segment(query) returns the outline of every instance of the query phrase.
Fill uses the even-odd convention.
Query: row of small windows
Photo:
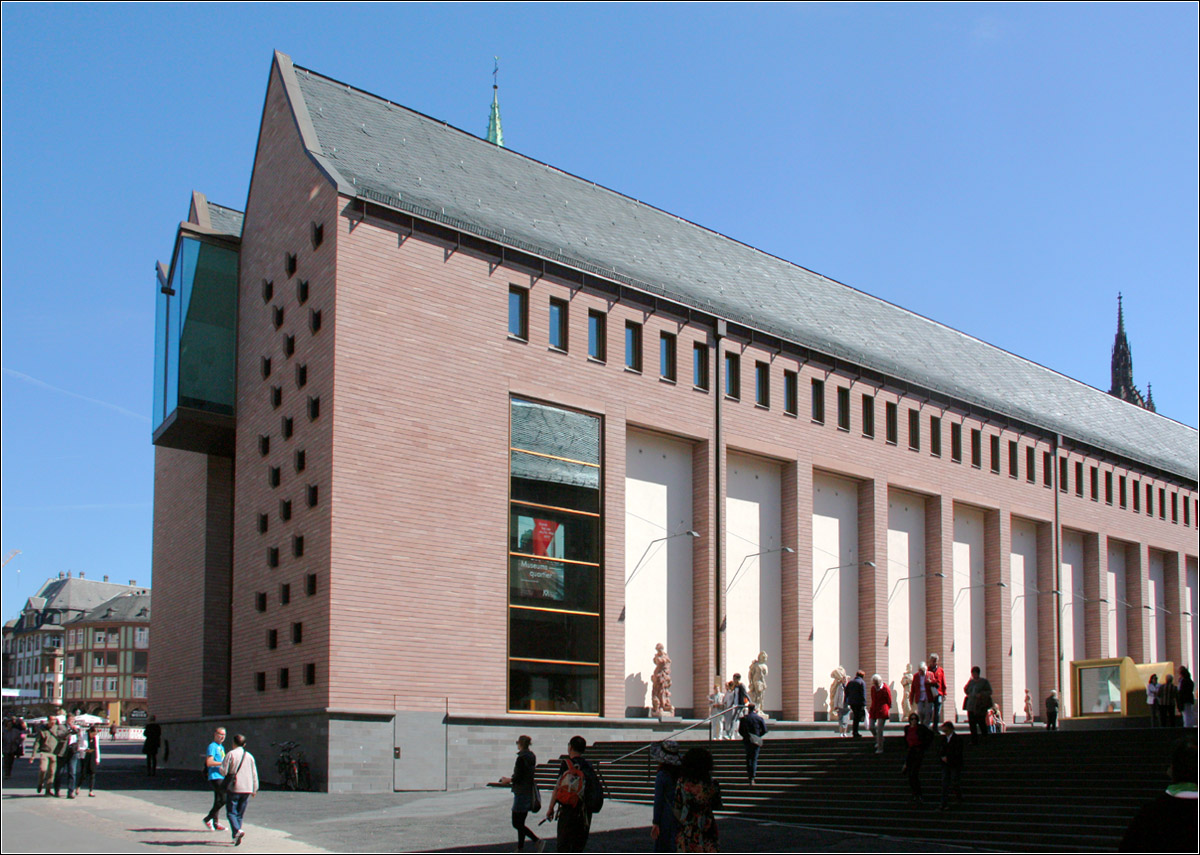
[[[277,688],[282,689],[288,689],[290,684],[290,669],[285,667],[277,670]],[[316,663],[306,663],[304,667],[304,685],[316,685]],[[255,687],[257,692],[265,692],[267,687],[267,673],[261,671],[255,673]]]
[[[291,624],[291,637],[293,645],[298,645],[302,643],[303,637],[303,626],[302,622],[295,622]],[[278,648],[279,634],[277,629],[272,628],[267,630],[266,635],[266,643],[267,649],[273,650]]]
[[[1124,475],[1117,475],[1115,502],[1121,508],[1131,508],[1134,513],[1141,513],[1144,499],[1145,515],[1155,516],[1155,493],[1157,488],[1157,511],[1159,519],[1166,520],[1169,506],[1171,523],[1179,524],[1180,519],[1180,505],[1182,505],[1183,525],[1190,527],[1197,515],[1194,506],[1195,501],[1184,494],[1180,502],[1180,494],[1173,491],[1168,493],[1165,487],[1155,488],[1152,483],[1143,483],[1136,479],[1129,479]],[[1100,472],[1097,466],[1089,466],[1086,481],[1084,461],[1074,461],[1074,494],[1079,497],[1087,495],[1094,502],[1100,502]],[[1060,491],[1066,493],[1071,492],[1069,460],[1060,457]],[[1114,505],[1114,472],[1104,471],[1104,502],[1109,505]],[[1200,518],[1195,521],[1200,526]]]
[[[1006,464],[1009,477],[1019,480],[1021,465],[1020,443],[1009,439],[1005,461],[1000,435],[989,435],[989,471],[999,475]],[[529,289],[512,285],[509,294],[509,336],[528,341]],[[592,308],[588,312],[588,358],[602,363],[607,361],[607,314]],[[549,347],[568,352],[568,300],[550,297]],[[631,320],[625,322],[625,367],[632,372],[643,372],[642,324]],[[660,333],[659,374],[664,381],[677,381],[677,335],[667,332]],[[741,373],[740,354],[727,350],[724,355],[725,396],[733,400],[741,400]],[[704,341],[693,343],[693,387],[709,391],[709,347]],[[771,405],[770,363],[755,361],[754,404],[769,409]],[[784,413],[798,417],[798,372],[784,370]],[[825,382],[820,378],[811,379],[811,418],[814,423],[825,424]],[[837,429],[848,432],[851,428],[851,392],[848,387],[837,386]],[[899,403],[885,402],[885,439],[888,444],[899,445]],[[875,396],[862,394],[862,436],[875,438]],[[908,448],[921,451],[921,410],[908,408]],[[937,458],[942,456],[942,417],[929,416],[929,453]],[[970,461],[973,468],[983,469],[983,430],[970,429]],[[951,423],[951,461],[963,463],[962,424]],[[1037,450],[1031,446],[1025,446],[1025,481],[1037,483]],[[1042,452],[1042,482],[1045,487],[1053,487],[1052,453]],[[1076,463],[1076,494],[1084,495],[1082,463]],[[1112,473],[1108,471],[1105,484],[1106,502],[1113,504]],[[1098,476],[1096,467],[1092,467],[1091,499],[1098,500]],[[1066,458],[1061,459],[1060,490],[1067,491]],[[1177,496],[1171,493],[1172,522],[1178,522]],[[1165,490],[1159,489],[1160,518],[1165,519]],[[1125,476],[1120,476],[1120,507],[1125,507]],[[1183,501],[1184,525],[1190,525],[1189,501]],[[1151,488],[1147,484],[1146,503],[1149,515],[1152,504]],[[1134,511],[1138,510],[1138,493],[1134,490]]]
[[[315,596],[318,589],[318,582],[316,573],[306,574],[304,587],[306,596]],[[291,583],[282,583],[279,587],[278,597],[280,605],[289,605],[291,598]],[[268,604],[268,595],[264,590],[255,593],[255,609],[259,612],[267,612]]]

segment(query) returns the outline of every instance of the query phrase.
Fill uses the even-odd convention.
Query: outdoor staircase
[[[682,741],[682,750],[702,745],[715,755],[714,778],[721,783],[725,813],[747,818],[1001,850],[1114,851],[1136,809],[1166,788],[1170,745],[1186,732],[1181,729],[1062,730],[1055,732],[1018,726],[1001,735],[990,735],[981,746],[965,745],[964,803],[947,812],[938,812],[941,778],[935,747],[929,749],[921,772],[925,803],[912,802],[906,776],[900,773],[906,752],[900,726],[892,724],[883,755],[876,755],[869,733],[859,740],[823,737],[794,739],[768,737],[760,755],[756,786],[748,786],[741,741]],[[655,771],[645,751],[623,760],[612,762],[646,743],[602,742],[589,747],[586,757],[599,767],[610,798],[651,805]],[[544,793],[554,787],[558,760],[537,767],[537,780]]]

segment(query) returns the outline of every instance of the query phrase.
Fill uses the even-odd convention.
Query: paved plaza
[[[229,834],[205,830],[201,820],[211,803],[211,793],[202,783],[198,760],[196,771],[161,770],[156,778],[146,778],[136,745],[113,745],[101,765],[96,798],[47,798],[35,794],[36,766],[20,760],[13,777],[3,785],[2,842],[4,853],[79,851],[95,852],[178,851],[180,847],[231,847]],[[510,826],[510,795],[505,789],[483,787],[451,793],[404,793],[359,795],[283,792],[269,786],[249,802],[242,851],[291,853],[427,851],[514,852],[515,834]],[[807,851],[840,852],[965,851],[871,834],[860,835],[722,817],[721,842],[723,851]],[[590,852],[652,852],[649,831],[650,808],[609,800],[594,821]],[[481,770],[481,778],[496,778],[510,770]],[[271,766],[269,754],[259,760],[265,773]],[[553,828],[549,823],[535,829],[552,836]]]

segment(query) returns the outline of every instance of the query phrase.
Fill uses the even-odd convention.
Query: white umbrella
[[[75,716],[75,722],[80,725],[85,725],[90,726],[105,723],[106,719],[90,714],[81,713]]]

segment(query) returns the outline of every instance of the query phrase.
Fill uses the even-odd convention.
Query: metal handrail
[[[683,734],[702,725],[707,724],[717,718],[721,718],[731,709],[736,711],[740,709],[744,709],[745,705],[740,706],[735,706],[721,711],[705,719],[699,720],[692,724],[665,737],[661,740],[655,740],[660,742]],[[633,756],[641,752],[649,750],[655,742],[651,742],[615,759],[606,761],[600,761],[604,765],[611,765]],[[735,711],[735,717],[741,714]]]

